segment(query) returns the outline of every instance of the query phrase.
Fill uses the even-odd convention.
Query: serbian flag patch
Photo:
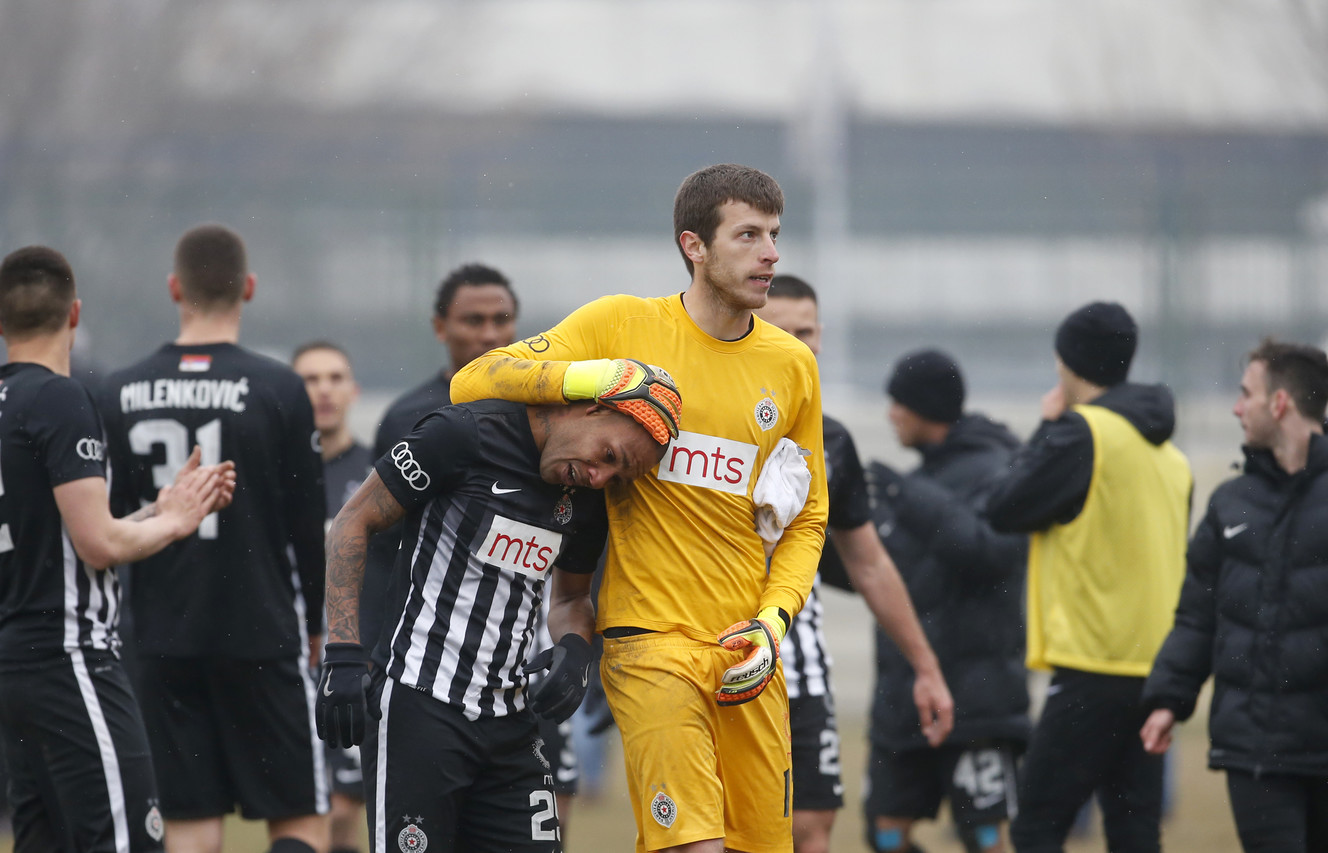
[[[179,372],[206,372],[210,370],[212,356],[205,354],[182,354],[179,364]]]

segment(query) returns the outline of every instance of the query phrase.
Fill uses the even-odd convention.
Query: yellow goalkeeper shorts
[[[761,696],[740,706],[720,709],[714,698],[725,669],[743,660],[744,653],[725,650],[716,643],[698,642],[678,633],[654,633],[624,638],[605,638],[601,672],[606,695],[623,740],[629,793],[638,831],[636,849],[643,852],[714,838],[723,838],[727,847],[752,853],[792,852],[791,818],[792,788],[788,703],[782,665]]]

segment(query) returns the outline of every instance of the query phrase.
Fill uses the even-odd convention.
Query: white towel
[[[785,528],[802,509],[810,491],[811,473],[805,459],[810,453],[788,438],[782,438],[766,460],[753,491],[753,500],[756,505],[756,530],[765,542],[772,544],[779,540]]]

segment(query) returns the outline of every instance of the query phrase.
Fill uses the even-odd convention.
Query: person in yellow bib
[[[828,515],[819,378],[813,354],[801,341],[752,314],[765,305],[775,264],[783,193],[772,177],[749,167],[727,164],[704,168],[685,179],[674,200],[675,239],[692,280],[685,292],[664,297],[607,296],[581,307],[548,332],[479,357],[455,375],[452,384],[453,401],[493,397],[534,404],[586,399],[620,378],[614,361],[628,355],[668,368],[689,405],[658,469],[632,483],[610,484],[605,493],[610,530],[606,568],[598,600],[597,629],[605,638],[601,670],[606,696],[623,738],[629,792],[637,828],[636,850],[675,850],[693,853],[792,851],[792,787],[787,694],[777,649],[792,618],[803,607],[817,569]],[[800,448],[811,477],[805,502],[786,521],[768,568],[756,522],[755,485],[770,457],[788,458],[786,438]]]
[[[1044,707],[1024,761],[1018,790],[1019,812],[1010,829],[1016,851],[1060,851],[1081,806],[1096,792],[1109,848],[1142,852],[1159,851],[1163,774],[1161,757],[1147,754],[1136,736],[1145,718],[1139,697],[1155,656],[1170,629],[1184,574],[1193,475],[1185,457],[1170,441],[1175,425],[1174,402],[1168,388],[1126,382],[1137,341],[1137,326],[1128,311],[1117,303],[1093,302],[1069,314],[1054,338],[1059,383],[1042,398],[1042,421],[988,501],[987,516],[997,531],[1031,533],[1027,585],[1027,664],[1053,673]]]

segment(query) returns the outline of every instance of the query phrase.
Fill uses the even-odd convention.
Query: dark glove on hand
[[[548,669],[548,674],[542,677],[529,702],[531,708],[537,715],[563,723],[574,713],[586,693],[589,680],[589,669],[594,657],[593,647],[580,634],[566,633],[553,648],[544,650],[523,667],[523,672],[529,674]]]
[[[357,643],[328,643],[325,648],[315,711],[317,734],[324,741],[334,746],[345,748],[360,744],[364,740],[368,708],[367,693],[370,682],[368,670],[368,655],[363,646]]]

